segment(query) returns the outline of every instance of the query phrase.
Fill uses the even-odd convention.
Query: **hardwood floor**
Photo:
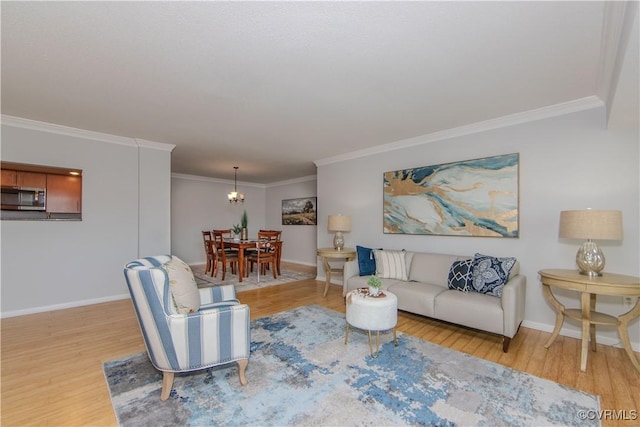
[[[101,304],[5,319],[1,321],[1,426],[88,426],[117,425],[102,370],[103,362],[145,350],[130,299]],[[503,353],[500,337],[406,313],[400,311],[398,330],[435,343],[601,396],[601,409],[611,411],[607,419],[603,419],[603,426],[638,426],[638,420],[619,420],[623,417],[632,418],[634,413],[640,416],[640,374],[634,369],[621,348],[598,345],[596,353],[590,352],[587,373],[579,372],[579,342],[575,339],[560,336],[547,351],[543,345],[549,334],[523,327],[512,342],[508,354]],[[298,282],[239,293],[240,300],[250,305],[252,319],[308,304],[318,304],[344,313],[344,303],[340,287],[331,285],[327,297],[323,297],[324,282],[306,280]],[[246,375],[251,382],[251,362]]]

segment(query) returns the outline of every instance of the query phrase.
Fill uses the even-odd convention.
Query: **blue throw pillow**
[[[362,276],[373,275],[376,271],[376,266],[375,259],[373,255],[373,249],[359,246],[356,246],[358,263],[359,269],[359,275]]]
[[[476,253],[473,259],[472,266],[472,290],[481,293],[498,297],[501,297],[503,288],[507,281],[511,270],[516,262],[516,258],[510,257],[504,257],[500,258]]]
[[[466,259],[468,260],[454,261],[451,266],[448,276],[448,288],[465,292],[470,291],[472,279],[472,265],[473,259]]]

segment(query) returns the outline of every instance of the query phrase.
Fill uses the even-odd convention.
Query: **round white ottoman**
[[[375,297],[369,296],[367,290],[364,288],[349,292],[346,296],[346,323],[345,346],[348,342],[349,326],[368,331],[370,351],[372,357],[377,357],[379,350],[380,331],[384,331],[393,330],[394,344],[398,346],[396,333],[397,317],[397,297],[392,293],[384,290],[379,296]],[[372,339],[372,331],[376,331],[376,353],[373,352]]]

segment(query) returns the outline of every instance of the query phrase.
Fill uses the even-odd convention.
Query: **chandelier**
[[[244,194],[238,193],[237,190],[237,171],[239,167],[238,166],[234,166],[235,173],[234,178],[234,190],[228,194],[229,203],[235,203],[239,202],[244,203]]]

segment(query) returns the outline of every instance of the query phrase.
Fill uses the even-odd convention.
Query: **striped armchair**
[[[201,306],[198,311],[187,314],[179,314],[172,298],[167,271],[162,267],[173,258],[169,255],[143,258],[133,261],[126,265],[124,272],[148,353],[150,359],[155,368],[163,372],[161,400],[167,400],[171,391],[175,372],[186,372],[234,362],[238,363],[240,383],[246,386],[245,370],[248,364],[250,349],[250,308],[236,299],[235,290],[232,285],[199,289]]]

